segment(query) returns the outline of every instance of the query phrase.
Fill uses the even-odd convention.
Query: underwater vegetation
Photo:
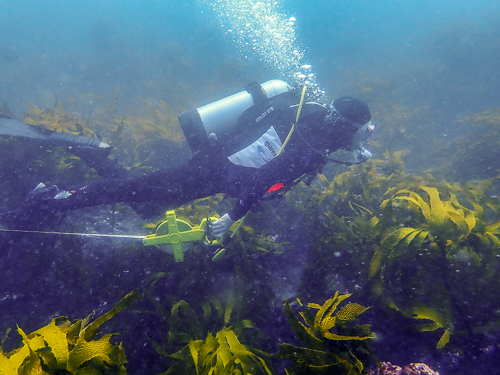
[[[407,317],[409,325],[415,324],[415,330],[438,332],[436,347],[443,348],[449,343],[455,348],[464,348],[464,336],[474,343],[473,337],[480,337],[486,332],[498,332],[500,317],[497,312],[500,301],[488,292],[498,287],[500,272],[500,207],[498,201],[498,178],[493,178],[460,185],[435,181],[430,175],[416,176],[406,174],[400,153],[385,153],[386,160],[374,160],[336,176],[331,182],[321,175],[316,186],[302,186],[303,191],[292,192],[290,204],[295,200],[302,202],[301,208],[316,229],[313,247],[301,289],[311,297],[311,291],[344,288],[373,299],[375,306],[385,306]],[[346,284],[346,280],[352,280],[352,285]]]
[[[53,318],[50,324],[36,331],[26,335],[22,329],[18,326],[18,332],[23,341],[23,346],[8,353],[3,353],[0,346],[0,375],[27,374],[126,374],[127,372],[124,366],[127,362],[124,350],[121,344],[114,345],[109,341],[114,334],[107,334],[96,340],[94,339],[101,325],[129,306],[142,296],[137,291],[133,291],[124,297],[108,312],[89,323],[92,314],[84,319],[77,320],[73,323],[65,317]]]
[[[286,373],[297,374],[327,374],[333,371],[337,374],[361,374],[364,368],[364,364],[371,356],[368,346],[363,341],[377,337],[371,330],[371,325],[351,325],[352,322],[369,308],[355,303],[350,303],[337,310],[340,303],[350,297],[350,294],[340,295],[336,292],[333,298],[329,298],[323,305],[309,303],[306,308],[298,298],[297,302],[303,310],[299,312],[303,322],[299,320],[288,301],[284,305],[286,317],[297,338],[306,347],[299,347],[285,343],[281,344],[279,356],[285,359],[292,359],[295,369]],[[312,310],[318,310],[315,315]],[[363,361],[358,358],[362,357]]]
[[[250,336],[244,334],[243,330],[252,330],[263,336],[250,320],[244,319],[231,324],[232,316],[235,306],[235,299],[230,291],[225,308],[217,298],[211,298],[202,305],[203,311],[203,320],[199,320],[195,312],[188,303],[182,300],[173,305],[170,317],[170,330],[168,336],[168,348],[172,349],[184,345],[181,349],[169,355],[164,347],[153,341],[154,346],[160,355],[167,356],[176,360],[174,364],[163,374],[237,374],[272,374],[266,359],[270,356],[262,351],[240,343],[241,338]]]

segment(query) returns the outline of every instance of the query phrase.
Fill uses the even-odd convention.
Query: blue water
[[[217,68],[233,54],[240,56],[240,51],[219,21],[210,6],[194,1],[172,4],[160,1],[152,1],[137,3],[125,1],[86,1],[78,2],[56,1],[39,2],[25,1],[2,1],[0,18],[1,48],[12,50],[19,58],[15,63],[0,60],[3,67],[0,95],[11,103],[12,108],[20,112],[19,100],[45,105],[50,95],[73,96],[84,88],[96,94],[105,94],[120,81],[126,86],[128,80],[156,79],[158,71],[171,69],[168,57],[162,58],[167,46],[177,44],[186,56],[196,56],[200,85],[204,84],[203,77],[212,77]],[[464,39],[476,33],[495,31],[498,21],[499,4],[495,1],[462,2],[450,1],[351,1],[339,2],[317,1],[312,4],[291,0],[279,2],[271,7],[277,14],[297,18],[294,27],[297,39],[296,45],[303,54],[302,64],[311,64],[319,85],[330,95],[338,95],[344,84],[346,70],[354,68],[357,75],[363,74],[367,76],[403,70],[407,64],[427,64],[429,59],[442,62],[441,56],[431,56],[435,37],[447,32],[455,24],[463,22]],[[123,98],[136,101],[150,96],[161,96],[161,92],[148,90],[143,87],[134,87],[122,92]],[[238,78],[242,83],[262,74],[263,65],[257,62],[248,66]],[[492,44],[489,51],[472,49],[472,53],[492,53]],[[23,81],[23,76],[36,75],[28,84]],[[269,76],[278,75],[268,66],[265,75]],[[480,39],[469,41],[473,44],[482,43]],[[281,61],[289,60],[289,56],[282,56]]]
[[[30,104],[43,109],[52,107],[56,101],[77,104],[68,110],[84,118],[104,104],[95,97],[114,99],[119,91],[116,115],[126,117],[142,107],[146,101],[157,104],[164,100],[177,113],[238,91],[249,81],[282,78],[295,85],[307,83],[316,99],[326,103],[341,95],[357,95],[368,103],[382,135],[384,120],[391,110],[386,104],[426,108],[429,122],[411,124],[422,133],[431,133],[437,145],[446,138],[458,137],[468,130],[456,119],[500,107],[500,2],[496,0],[344,0],[222,1],[112,0],[0,0],[0,109],[10,115],[21,119]],[[156,272],[163,272],[157,254],[122,253],[123,243],[116,243],[108,248],[103,243],[83,245],[85,256],[66,250],[71,246],[83,246],[79,243],[59,244],[56,248],[40,251],[35,257],[27,250],[16,255],[7,248],[2,249],[10,261],[2,266],[6,276],[0,292],[0,319],[2,330],[21,322],[27,331],[36,329],[57,314],[82,317],[94,308],[102,312],[122,296]],[[275,274],[284,280],[281,293],[292,296],[306,255],[302,253],[289,261],[290,271],[280,270]],[[150,347],[139,339],[142,350],[130,351],[137,373],[147,374],[148,365],[158,373],[161,366]],[[394,137],[393,151],[406,148],[419,153],[427,141]],[[161,321],[154,321],[155,327],[144,319],[137,321],[137,329],[154,336]],[[103,232],[116,220],[115,216],[102,220]],[[423,360],[407,352],[403,357],[409,361]],[[418,169],[420,161],[408,159],[410,168]],[[221,280],[232,282],[231,277],[221,272]],[[382,147],[373,151],[378,158],[385,151]],[[115,269],[109,271],[108,266],[116,257]],[[96,256],[92,249],[98,249],[104,253]],[[413,129],[400,129],[402,134]],[[138,223],[130,222],[129,230]],[[39,291],[40,279],[45,282]],[[238,19],[240,13],[249,16]],[[127,215],[118,218],[126,222]],[[30,272],[18,274],[24,268]],[[68,285],[74,276],[75,284]]]

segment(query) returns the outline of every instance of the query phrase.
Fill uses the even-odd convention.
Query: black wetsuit
[[[54,208],[66,210],[117,202],[125,202],[133,207],[150,202],[163,210],[174,208],[190,201],[219,193],[224,193],[238,200],[228,215],[234,220],[241,218],[249,209],[256,207],[271,186],[280,183],[286,188],[291,186],[295,180],[306,174],[315,174],[318,169],[326,163],[326,157],[309,147],[302,138],[317,137],[320,141],[314,144],[326,144],[330,152],[340,148],[347,148],[356,129],[327,121],[328,108],[315,103],[304,103],[298,123],[300,134],[295,131],[281,154],[259,168],[236,165],[231,162],[228,157],[251,144],[273,126],[281,141],[285,140],[295,120],[299,100],[296,91],[279,95],[259,105],[253,106],[241,115],[237,133],[217,134],[217,139],[196,154],[186,165],[179,168],[159,170],[143,176],[130,178],[104,178],[93,181],[82,187],[74,189],[75,193],[68,198],[53,201]],[[329,139],[322,139],[327,133]],[[280,150],[272,150],[276,153]]]

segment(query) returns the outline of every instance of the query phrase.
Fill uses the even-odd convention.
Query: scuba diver
[[[167,168],[137,177],[119,171],[77,187],[65,190],[55,186],[38,185],[18,208],[2,215],[7,218],[21,214],[25,216],[65,212],[86,207],[121,202],[129,205],[139,213],[144,206],[153,213],[152,207],[161,207],[162,212],[187,203],[193,200],[221,193],[237,199],[232,209],[210,224],[210,234],[214,239],[223,236],[233,223],[243,217],[250,210],[257,209],[260,202],[272,196],[282,195],[300,180],[312,179],[321,168],[330,160],[348,165],[360,163],[369,159],[372,154],[362,146],[374,130],[368,105],[356,98],[345,96],[334,100],[329,107],[305,99],[305,89],[301,92],[278,80],[271,80],[261,85],[255,82],[247,86],[246,90],[229,97],[179,115],[179,119],[188,143],[194,155],[186,165],[178,168]],[[340,149],[352,152],[354,159],[350,161],[334,160],[329,154]]]

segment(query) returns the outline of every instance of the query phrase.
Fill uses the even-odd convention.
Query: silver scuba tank
[[[193,152],[200,150],[209,141],[209,137],[217,136],[218,133],[235,131],[236,126],[239,118],[244,111],[252,106],[263,102],[267,99],[277,95],[291,90],[293,88],[285,82],[280,80],[270,80],[261,84],[253,82],[245,86],[245,90],[216,101],[198,108],[181,113],[178,117],[185,136],[189,146]]]

